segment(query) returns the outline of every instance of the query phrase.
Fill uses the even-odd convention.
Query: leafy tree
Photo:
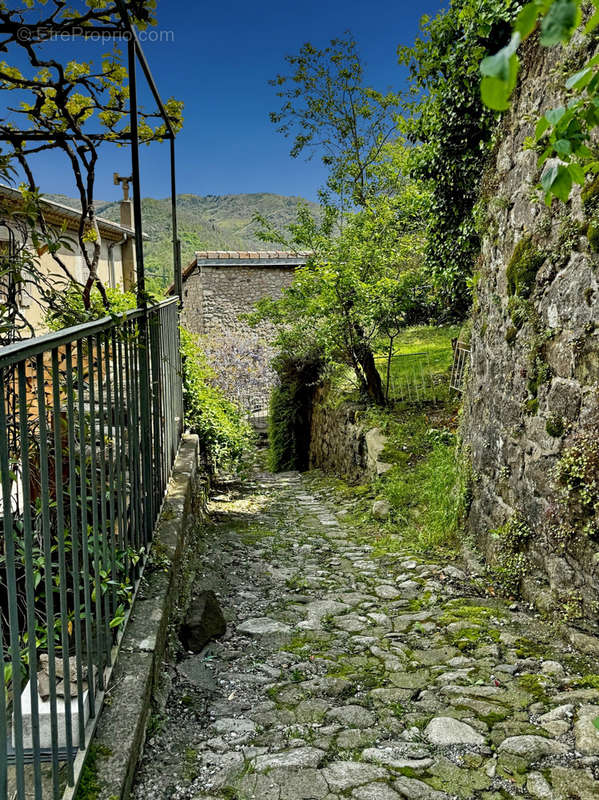
[[[405,272],[414,269],[422,239],[418,233],[424,201],[422,196],[410,183],[402,193],[370,197],[368,207],[352,212],[342,213],[330,206],[325,207],[322,221],[316,221],[305,207],[299,210],[297,223],[291,227],[291,238],[285,239],[272,230],[264,232],[267,239],[274,239],[287,248],[310,254],[306,266],[297,270],[292,284],[278,300],[266,299],[260,302],[254,319],[268,319],[275,324],[278,334],[276,342],[282,351],[295,357],[304,352],[307,360],[313,360],[315,352],[321,353],[324,361],[346,364],[354,370],[361,392],[377,404],[384,404],[385,396],[372,349],[381,334],[389,331],[407,317],[399,307],[406,302],[399,289],[391,291],[390,286]],[[384,164],[398,164],[398,154],[384,158]]]
[[[449,8],[432,19],[424,15],[421,21],[422,33],[412,46],[400,47],[398,51],[399,62],[409,67],[411,82],[410,94],[405,103],[405,135],[414,145],[409,174],[430,189],[424,263],[434,283],[441,303],[455,315],[463,314],[469,306],[468,278],[481,247],[473,218],[473,208],[479,192],[481,176],[496,124],[496,115],[483,105],[480,98],[478,68],[481,58],[509,39],[509,21],[514,17],[515,2],[498,3],[494,0],[452,0]]]
[[[286,58],[292,72],[273,81],[283,102],[280,111],[270,116],[284,135],[294,137],[290,155],[318,154],[328,170],[326,185],[321,192],[322,219],[317,220],[302,207],[288,237],[265,225],[262,238],[310,254],[307,266],[297,272],[292,286],[279,301],[264,301],[259,308],[259,316],[268,318],[278,326],[278,345],[290,355],[304,352],[311,360],[318,351],[326,360],[340,362],[353,367],[361,391],[377,404],[386,402],[372,347],[382,328],[377,282],[396,274],[401,267],[400,242],[419,225],[423,202],[420,189],[405,177],[405,150],[397,138],[398,95],[391,93],[383,94],[365,85],[363,66],[354,40],[348,35],[334,40],[323,50],[306,43],[297,55]]]
[[[102,56],[101,64],[95,67],[92,62],[62,61],[44,54],[47,44],[45,30],[54,29],[59,40],[62,33],[68,35],[72,28],[115,27],[121,23],[117,4],[108,0],[99,3],[90,1],[69,4],[63,0],[26,0],[22,8],[11,8],[0,2],[0,23],[5,28],[0,40],[0,48],[4,53],[17,52],[14,62],[0,61],[0,90],[6,92],[6,106],[11,115],[0,120],[0,132],[8,137],[8,148],[4,155],[21,168],[26,180],[25,199],[29,212],[34,247],[48,249],[61,272],[74,285],[78,284],[59,252],[62,244],[46,223],[40,205],[40,196],[31,164],[31,156],[56,149],[63,152],[74,176],[81,207],[78,230],[78,246],[88,270],[88,277],[80,289],[84,307],[90,308],[92,288],[96,287],[106,307],[110,304],[98,273],[101,242],[96,216],[94,191],[100,144],[107,142],[122,144],[129,132],[128,113],[129,89],[121,52],[116,48]],[[154,23],[154,0],[128,0],[126,6],[133,21],[142,27]],[[140,138],[147,143],[164,137],[166,127],[157,121],[158,114],[140,112]],[[176,129],[181,125],[182,104],[172,99],[167,102],[167,110]],[[39,141],[27,142],[18,134],[21,128],[39,133]],[[19,99],[19,106],[9,106],[9,92]],[[24,28],[30,31],[29,37],[21,35]],[[27,65],[20,69],[15,63]]]
[[[587,173],[599,174],[599,161],[593,140],[594,132],[599,124],[599,54],[588,58],[564,83],[565,104],[549,110],[537,121],[532,144],[539,153],[538,165],[543,168],[539,187],[545,195],[545,201],[549,206],[554,196],[566,202],[574,184],[584,185]],[[482,100],[491,109],[502,111],[509,107],[509,99],[516,85],[520,64],[517,53],[522,42],[538,29],[541,47],[550,47],[569,43],[582,20],[582,0],[533,0],[522,7],[515,20],[511,40],[495,54],[485,58],[480,64]],[[584,26],[583,36],[591,36],[599,24],[599,8],[594,1],[595,10]]]
[[[332,204],[342,208],[357,206],[365,208],[382,189],[380,182],[380,163],[385,158],[386,144],[396,138],[399,97],[393,93],[384,94],[364,85],[364,68],[352,36],[348,32],[344,37],[333,39],[328,47],[319,50],[309,43],[303,45],[298,55],[285,57],[291,69],[290,75],[279,75],[271,82],[282,102],[280,110],[271,114],[271,119],[285,136],[293,136],[292,158],[306,153],[310,156],[318,154],[329,172],[322,198],[325,205]]]

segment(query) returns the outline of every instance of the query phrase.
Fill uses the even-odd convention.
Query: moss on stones
[[[526,235],[516,245],[506,271],[508,294],[525,298],[529,297],[533,289],[537,273],[545,259],[545,255],[536,248],[531,235]]]
[[[599,252],[599,226],[593,222],[588,224],[587,235],[587,239],[590,247],[593,252]]]
[[[546,432],[551,436],[555,438],[559,438],[563,435],[565,428],[564,422],[561,416],[553,415],[547,419],[546,424]]]
[[[508,344],[512,345],[515,341],[517,337],[518,332],[516,326],[510,326],[507,330],[505,334],[505,339]]]
[[[581,198],[585,210],[593,210],[599,202],[599,176],[597,176],[589,183],[584,186],[581,192]]]

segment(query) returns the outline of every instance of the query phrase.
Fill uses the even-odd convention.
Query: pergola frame
[[[135,237],[138,306],[145,309],[147,301],[144,264],[140,180],[137,80],[136,71],[138,63],[141,68],[166,128],[165,138],[170,142],[170,171],[173,262],[173,284],[181,306],[182,296],[181,248],[178,236],[177,215],[175,142],[176,134],[159,92],[135,29],[130,19],[124,0],[115,0],[121,17],[121,26],[73,26],[69,29],[50,25],[44,27],[42,37],[36,25],[0,25],[0,33],[14,33],[16,29],[26,27],[42,41],[55,33],[91,38],[96,37],[100,33],[116,38],[122,38],[127,40],[128,60],[130,133],[123,133],[116,137],[109,137],[104,133],[86,133],[87,138],[110,142],[126,141],[130,143],[132,168],[131,175]],[[43,131],[15,131],[10,134],[0,134],[0,141],[58,141],[62,139],[77,139],[75,134],[48,134]]]

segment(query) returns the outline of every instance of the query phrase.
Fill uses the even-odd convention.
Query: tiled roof
[[[252,260],[256,259],[263,260],[272,259],[276,260],[285,259],[294,259],[307,257],[310,254],[305,252],[283,251],[198,251],[196,254],[196,260],[217,260],[224,259],[229,260],[236,259],[245,260],[247,259]]]
[[[185,281],[194,271],[197,266],[268,266],[286,266],[290,267],[304,265],[311,254],[309,251],[300,252],[280,251],[197,251],[194,258],[188,266],[182,270],[182,280]],[[167,294],[172,294],[174,290],[174,284],[167,288]]]

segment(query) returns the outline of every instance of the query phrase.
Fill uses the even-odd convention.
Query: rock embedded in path
[[[276,769],[296,769],[317,768],[325,755],[325,751],[318,748],[310,747],[300,747],[289,750],[262,755],[255,758],[252,765],[256,772],[269,772]]]
[[[448,717],[438,717],[431,720],[424,731],[425,736],[431,744],[442,745],[465,744],[478,745],[483,745],[485,741],[484,737],[469,725],[456,719]]]
[[[327,714],[327,718],[335,721],[343,725],[347,728],[367,728],[373,726],[376,721],[376,717],[372,712],[360,705],[347,705],[331,709]]]
[[[290,626],[267,617],[260,617],[258,618],[250,618],[237,626],[237,631],[253,638],[269,637],[274,636],[282,636],[290,632]]]
[[[386,779],[388,775],[387,771],[381,767],[352,761],[338,761],[330,764],[322,770],[323,775],[328,784],[332,792],[343,792],[358,786]]]
[[[424,782],[417,779],[401,776],[394,781],[393,786],[402,798],[407,798],[407,800],[449,800],[454,796],[434,789]]]
[[[400,596],[400,592],[398,587],[392,585],[384,584],[382,585],[376,586],[374,590],[376,595],[381,599],[388,600],[394,600]]]
[[[388,785],[380,782],[376,782],[358,788],[353,791],[352,796],[355,800],[401,800],[401,796]]]
[[[391,506],[389,502],[385,500],[377,500],[373,503],[372,510],[372,516],[376,519],[381,520],[385,520],[389,517],[391,510]]]
[[[595,725],[595,721],[599,722],[599,705],[584,705],[579,708],[576,721],[574,727],[574,731],[577,751],[584,755],[599,755],[599,730]]]
[[[226,631],[226,622],[214,591],[208,590],[201,592],[193,598],[183,624],[179,632],[179,638],[185,649],[198,654],[210,640],[221,637]]]
[[[553,800],[554,795],[549,784],[543,775],[538,772],[531,772],[528,776],[526,784],[526,790],[531,796],[537,800]]]
[[[523,735],[506,738],[499,746],[498,752],[522,757],[530,761],[534,761],[544,756],[551,755],[562,755],[569,751],[567,745],[561,743],[554,740],[535,735]]]

